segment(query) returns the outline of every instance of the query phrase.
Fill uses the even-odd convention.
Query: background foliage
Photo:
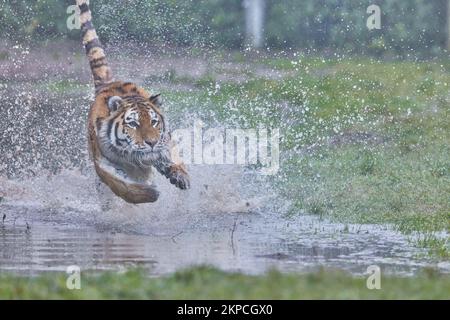
[[[425,52],[429,54],[438,53],[445,44],[446,16],[446,0],[363,0],[266,0],[266,43],[269,48],[305,48],[322,51],[339,49],[348,52],[371,52],[375,54],[389,52],[406,55],[413,51]],[[190,0],[186,1],[166,0],[91,0],[96,24],[104,41],[131,39],[148,42],[157,41],[178,45],[199,45],[234,48],[243,46],[245,28],[243,0]],[[36,40],[63,37],[78,38],[78,31],[68,31],[66,25],[67,15],[66,10],[75,0],[0,0],[0,28],[3,36],[19,40],[32,39]],[[366,28],[367,8],[370,4],[379,4],[382,9],[382,31],[370,31]]]

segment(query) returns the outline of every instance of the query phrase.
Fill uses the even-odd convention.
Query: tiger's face
[[[132,149],[147,151],[153,151],[154,147],[160,142],[163,131],[163,123],[162,116],[151,107],[143,103],[140,105],[125,107],[123,112],[119,117],[115,123],[117,130],[112,136],[111,139],[113,143],[120,147],[128,146]]]
[[[166,144],[168,135],[165,120],[159,108],[159,96],[152,96],[149,100],[139,96],[122,97],[114,96],[109,98],[108,105],[110,111],[110,115],[103,123],[100,130],[100,137],[103,153],[111,160],[126,160],[141,166],[151,164],[152,161],[160,157],[161,153],[166,151]]]

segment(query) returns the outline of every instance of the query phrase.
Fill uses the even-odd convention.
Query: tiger
[[[150,94],[145,90],[134,83],[115,80],[111,69],[107,61],[104,49],[99,39],[93,24],[88,0],[75,0],[80,12],[79,16],[83,43],[93,77],[95,90],[95,98],[90,108],[88,118],[88,141],[89,153],[94,164],[95,170],[101,181],[109,187],[113,193],[127,202],[134,204],[156,202],[160,193],[152,181],[153,175],[153,168],[168,179],[170,183],[183,190],[190,189],[190,178],[184,164],[179,156],[175,143],[171,140],[171,136],[167,120],[162,110],[162,99],[160,94]]]

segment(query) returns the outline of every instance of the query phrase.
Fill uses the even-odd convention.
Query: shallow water
[[[186,224],[181,231],[175,219],[173,229],[167,225],[157,234],[115,232],[95,225],[35,221],[19,219],[5,221],[0,228],[0,270],[23,274],[35,274],[48,271],[65,271],[68,266],[77,265],[83,270],[121,270],[135,266],[143,267],[152,275],[162,275],[191,266],[203,264],[215,266],[223,270],[259,274],[273,268],[283,271],[311,271],[322,267],[343,269],[355,274],[364,274],[369,265],[379,265],[384,273],[407,275],[412,275],[424,267],[433,267],[444,273],[450,272],[450,265],[436,263],[426,258],[425,251],[413,247],[405,236],[392,231],[385,227],[369,225],[352,225],[348,226],[320,221],[317,217],[305,216],[289,219],[268,215],[247,213],[243,214],[203,214],[192,224]],[[12,210],[19,209],[2,206],[2,212],[10,215]]]

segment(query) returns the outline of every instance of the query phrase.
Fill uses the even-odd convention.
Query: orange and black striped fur
[[[80,19],[83,42],[93,75],[96,94],[95,100],[90,109],[88,121],[88,136],[90,153],[93,159],[96,171],[101,180],[118,196],[131,203],[155,202],[158,198],[159,193],[151,182],[152,167],[169,179],[172,184],[181,189],[187,189],[190,185],[189,178],[184,165],[178,157],[175,145],[171,140],[165,117],[161,110],[161,100],[159,95],[151,95],[143,89],[130,82],[115,81],[105,55],[104,51],[91,21],[92,19],[87,0],[76,0],[80,10]]]

